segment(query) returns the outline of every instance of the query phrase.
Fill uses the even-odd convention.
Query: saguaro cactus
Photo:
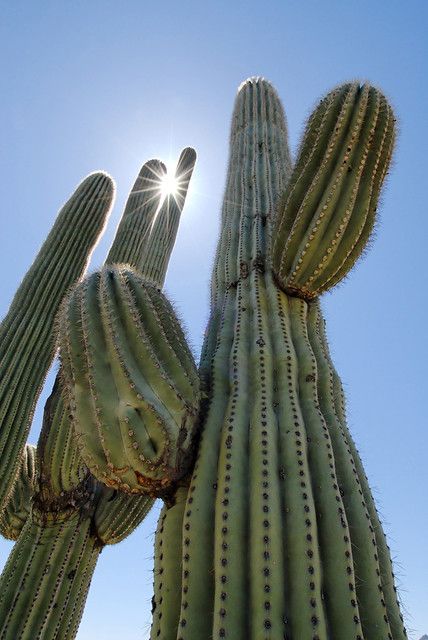
[[[175,313],[160,291],[183,203],[172,200],[159,209],[159,194],[146,198],[148,176],[165,172],[161,162],[147,163],[135,185],[104,269],[75,286],[63,304],[58,326],[62,363],[62,392],[55,388],[48,413],[38,450],[42,476],[51,480],[36,491],[27,509],[27,496],[33,491],[32,450],[28,449],[1,523],[4,531],[17,535],[23,528],[0,585],[6,610],[28,611],[23,619],[37,621],[39,625],[22,627],[17,616],[0,637],[72,638],[85,597],[80,595],[71,609],[65,603],[86,591],[99,546],[119,540],[141,520],[153,496],[164,498],[155,543],[152,640],[201,640],[228,638],[235,640],[403,640],[406,635],[397,599],[389,552],[361,461],[346,424],[342,387],[329,355],[319,296],[346,276],[364,249],[373,226],[379,192],[389,164],[394,142],[394,117],[386,98],[374,87],[352,83],[341,86],[323,98],[309,120],[294,167],[290,161],[284,112],[274,88],[262,78],[251,78],[239,88],[233,115],[228,176],[211,291],[211,311],[198,376]],[[55,560],[54,583],[41,577],[48,558],[39,550],[30,572],[22,559],[31,542],[46,535]],[[74,588],[67,584],[58,565],[75,552],[82,558]],[[183,180],[185,193],[194,162],[193,151],[185,150],[179,164],[188,176]],[[19,599],[32,570],[48,592],[32,587],[29,597]],[[61,595],[59,613],[49,608],[56,587]],[[44,600],[38,615],[35,603]],[[76,511],[83,523],[78,529]]]
[[[344,277],[364,248],[372,225],[379,190],[389,162],[394,136],[394,117],[381,92],[367,85],[346,84],[324,98],[311,117],[293,171],[290,165],[285,120],[280,102],[270,83],[258,78],[243,83],[237,96],[232,124],[229,168],[222,217],[221,235],[213,274],[211,316],[201,361],[201,376],[208,397],[197,458],[185,502],[180,487],[174,507],[165,507],[157,530],[155,562],[155,604],[152,637],[185,640],[211,638],[379,640],[406,637],[394,587],[389,553],[361,462],[346,425],[341,384],[330,360],[318,295]]]

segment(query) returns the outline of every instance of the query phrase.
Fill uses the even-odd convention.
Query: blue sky
[[[275,84],[287,112],[292,150],[296,148],[304,122],[319,97],[337,83],[356,78],[366,79],[383,88],[395,107],[401,125],[394,165],[384,192],[377,234],[371,250],[342,287],[325,297],[324,306],[331,349],[347,393],[350,424],[383,517],[397,569],[411,639],[428,632],[427,468],[426,385],[427,340],[426,264],[427,218],[425,207],[428,93],[426,77],[428,6],[423,0],[356,0],[229,2],[164,1],[157,3],[85,0],[24,2],[1,0],[0,34],[2,94],[0,105],[2,234],[0,312],[4,314],[19,283],[54,220],[57,210],[83,176],[101,167],[117,180],[116,205],[108,228],[93,257],[93,268],[104,260],[129,189],[141,164],[151,156],[174,161],[184,145],[196,146],[198,162],[165,286],[184,318],[195,352],[199,352],[208,313],[208,284],[218,230],[218,218],[226,174],[228,130],[236,87],[249,75],[263,75]],[[145,640],[150,621],[152,537],[157,509],[127,541],[102,552],[78,636],[78,640],[122,638],[126,640]],[[42,414],[38,409],[30,438],[35,443]],[[0,542],[0,563],[4,562],[11,544]]]

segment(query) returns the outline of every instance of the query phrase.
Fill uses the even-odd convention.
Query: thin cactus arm
[[[82,182],[61,210],[49,235],[17,291],[9,310],[0,327],[0,512],[5,506],[14,483],[37,399],[55,351],[54,320],[62,299],[72,284],[82,276],[94,246],[105,225],[114,194],[114,184],[108,175],[99,172],[90,175]]]
[[[154,159],[144,164],[133,186],[111,248],[106,259],[106,264],[127,264],[137,270],[147,279],[162,289],[171,252],[174,245],[181,215],[185,202],[188,188],[193,172],[196,160],[196,151],[188,146],[181,152],[175,171],[176,192],[163,194],[162,190],[167,171],[166,167],[161,161]]]
[[[36,449],[34,445],[27,444],[23,451],[19,471],[8,500],[4,509],[0,515],[0,534],[4,537],[11,540],[17,540],[29,515],[31,507],[31,501],[34,495],[36,488],[37,475],[36,466]]]

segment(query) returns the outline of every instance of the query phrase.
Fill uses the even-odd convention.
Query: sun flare
[[[173,196],[176,200],[178,195],[179,189],[179,180],[172,172],[168,172],[163,175],[160,181],[160,187],[162,199],[163,199],[169,196]]]

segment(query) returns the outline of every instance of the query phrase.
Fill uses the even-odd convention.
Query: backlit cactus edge
[[[295,164],[291,166],[284,113],[274,88],[262,78],[252,78],[240,86],[233,115],[227,183],[211,289],[211,312],[198,372],[180,324],[161,290],[195,160],[193,149],[184,150],[178,164],[179,195],[161,200],[159,180],[166,168],[158,161],[148,161],[138,176],[103,269],[79,281],[109,209],[113,192],[111,179],[104,174],[89,175],[62,210],[54,228],[22,284],[1,327],[0,449],[1,461],[1,531],[17,541],[0,580],[1,639],[67,639],[75,637],[96,560],[104,545],[119,542],[142,521],[157,496],[164,500],[155,540],[152,640],[264,639],[313,640],[400,640],[406,637],[395,589],[390,555],[362,465],[346,424],[342,387],[329,355],[318,297],[345,277],[363,251],[373,227],[379,194],[394,146],[394,115],[384,96],[374,87],[352,83],[340,86],[324,97],[310,117]],[[37,396],[57,344],[60,350],[61,368],[47,405],[38,446],[24,445]]]

